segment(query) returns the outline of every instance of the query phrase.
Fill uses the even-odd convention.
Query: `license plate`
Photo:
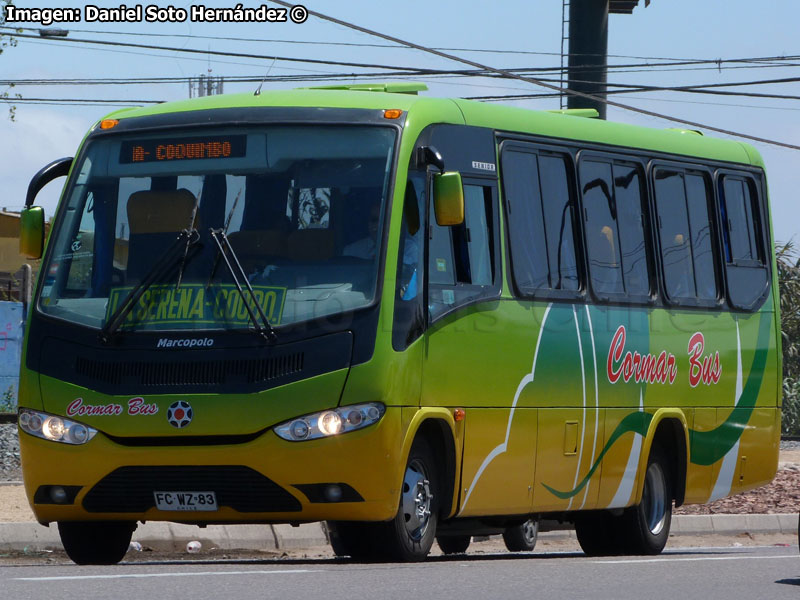
[[[216,511],[218,507],[215,493],[211,491],[198,491],[194,492],[178,491],[155,491],[154,496],[157,509],[165,511]]]

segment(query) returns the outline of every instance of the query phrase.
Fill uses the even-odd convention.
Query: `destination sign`
[[[248,326],[250,321],[247,309],[242,296],[232,284],[218,285],[208,288],[203,284],[182,284],[177,290],[174,284],[152,286],[145,291],[122,323],[121,329],[153,325],[163,325],[180,329],[182,325],[195,327],[199,324]],[[262,309],[272,325],[279,325],[286,292],[285,288],[255,285],[253,289],[255,299]],[[106,315],[106,319],[113,314],[132,288],[127,286],[111,289]],[[259,314],[249,294],[246,290],[244,295],[254,313]]]
[[[246,135],[233,135],[229,136],[216,136],[181,138],[162,138],[134,141],[122,141],[120,156],[120,163],[125,164],[182,161],[235,158],[246,156]]]

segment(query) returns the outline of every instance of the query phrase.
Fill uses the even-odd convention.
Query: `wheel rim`
[[[650,465],[647,471],[645,486],[643,491],[642,504],[643,513],[647,527],[654,536],[660,534],[664,527],[667,515],[666,485],[664,476],[660,464],[654,463]]]
[[[528,545],[532,545],[536,541],[537,535],[537,523],[529,518],[522,526],[522,532],[524,540]]]
[[[416,541],[420,540],[425,534],[429,524],[433,495],[430,489],[430,485],[424,464],[418,460],[413,460],[408,465],[404,479],[402,499],[402,507],[406,530],[410,538]]]

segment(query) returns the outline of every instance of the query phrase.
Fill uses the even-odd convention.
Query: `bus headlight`
[[[276,434],[283,439],[290,441],[302,441],[321,438],[351,432],[371,425],[379,421],[385,413],[385,406],[380,403],[366,403],[364,404],[345,406],[295,418],[291,420],[280,424],[275,427]]]
[[[51,441],[75,445],[83,444],[91,440],[97,432],[95,429],[62,417],[25,409],[21,409],[19,413],[18,422],[20,429],[31,435]]]

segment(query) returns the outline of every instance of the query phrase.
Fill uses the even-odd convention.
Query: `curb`
[[[793,513],[784,513],[780,514],[744,514],[722,515],[677,515],[672,518],[671,535],[705,535],[710,534],[733,535],[744,533],[777,533],[797,535],[798,531],[798,515]]]
[[[131,540],[154,550],[172,552],[184,552],[189,541],[199,541],[204,548],[215,548],[226,550],[282,551],[291,549],[295,550],[328,545],[328,541],[324,528],[320,523],[305,524],[295,527],[288,525],[210,525],[204,528],[168,522],[150,522],[139,525]],[[0,523],[0,552],[58,550],[62,548],[56,525],[42,526],[35,522],[18,523]]]
[[[320,523],[303,524],[295,527],[288,525],[211,525],[205,528],[166,522],[151,522],[138,526],[132,540],[155,550],[164,551],[183,552],[189,541],[198,540],[205,548],[269,551],[298,550],[328,545],[328,540],[324,526]],[[744,533],[777,533],[797,535],[798,527],[798,515],[790,513],[783,514],[735,515],[677,515],[672,518],[671,535],[736,535]],[[25,552],[62,549],[56,526],[42,526],[34,522],[19,523],[0,523],[0,552],[21,551]],[[568,529],[541,533],[542,538],[574,537],[574,531]]]

